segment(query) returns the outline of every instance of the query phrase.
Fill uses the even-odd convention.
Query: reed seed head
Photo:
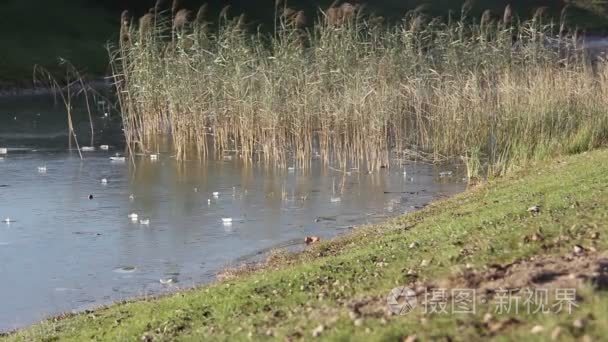
[[[503,24],[507,25],[511,24],[512,20],[513,12],[512,14],[512,9],[510,4],[508,4],[505,8],[503,16]]]
[[[196,22],[199,24],[203,24],[206,22],[207,10],[208,5],[205,2],[199,9],[196,16]]]
[[[173,0],[171,10],[173,15],[175,16],[178,12],[180,8],[180,0]]]
[[[184,9],[179,9],[175,15],[173,22],[173,28],[176,30],[183,30],[190,21],[191,19],[192,13],[190,10]]]

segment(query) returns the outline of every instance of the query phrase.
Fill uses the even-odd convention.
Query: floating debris
[[[129,196],[129,200],[132,201],[136,200],[135,199],[135,198],[134,194],[130,194]]]
[[[100,180],[101,184],[106,185],[108,184],[108,180],[105,178],[104,178]]]
[[[95,151],[95,147],[91,146],[83,146],[82,148],[81,146],[81,151],[86,152],[90,152]]]
[[[100,149],[105,151],[109,150],[110,146],[109,148],[109,145],[102,145],[101,144]]]
[[[527,211],[533,214],[537,214],[540,213],[541,209],[540,206],[536,205],[533,206],[527,209]]]
[[[3,223],[8,224],[14,223],[15,221],[7,217],[7,218],[3,220]]]
[[[4,155],[8,154],[8,149],[6,148],[0,148],[0,155]]]
[[[320,242],[321,240],[321,238],[316,236],[307,236],[304,240],[304,242],[308,245]]]
[[[198,192],[198,188],[196,187],[193,189],[196,194]]]
[[[445,172],[440,172],[439,174],[440,178],[443,178],[452,177],[453,173],[452,171],[443,171]]]
[[[213,192],[212,194],[214,198],[219,198],[220,193],[218,192]]]
[[[132,266],[125,266],[121,267],[114,269],[114,272],[119,273],[132,273],[136,271],[137,269],[136,267]]]
[[[89,200],[93,200],[94,199],[94,195],[92,194],[91,193],[88,197]]]
[[[110,160],[116,162],[124,162],[126,161],[126,157],[124,156],[122,156],[118,153],[116,153],[115,156],[110,157]]]
[[[331,203],[337,203],[341,202],[341,197],[331,197],[330,200]]]
[[[225,155],[224,157],[223,155],[223,160],[226,161],[231,161],[233,160],[233,156],[231,155]]]
[[[208,199],[207,204],[210,205],[211,205],[211,199]]]
[[[320,216],[315,219],[314,222],[319,223],[317,222],[328,221],[337,221],[337,218],[335,216],[331,217],[326,217]]]
[[[149,226],[150,224],[150,220],[148,219],[143,219],[138,222],[142,225]]]
[[[137,222],[138,220],[138,214],[134,213],[132,213],[128,215],[128,219],[129,217],[133,222]]]
[[[291,166],[293,167],[288,167],[288,172],[292,173],[295,172],[295,167]]]
[[[47,167],[45,166],[39,166],[38,168],[38,172],[41,173],[46,173],[47,171]]]
[[[150,160],[153,161],[157,161],[158,159],[158,155],[156,154],[151,154],[150,156]]]

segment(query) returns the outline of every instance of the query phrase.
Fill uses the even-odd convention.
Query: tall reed
[[[481,162],[491,174],[499,174],[528,161],[554,155],[584,151],[608,143],[608,67],[602,59],[591,64],[581,47],[577,35],[566,33],[564,27],[543,22],[542,13],[528,22],[516,22],[508,7],[501,21],[493,21],[488,13],[476,24],[469,20],[443,22],[413,15],[407,16],[398,26],[384,26],[375,18],[364,18],[351,7],[332,7],[328,13],[322,13],[315,26],[305,29],[292,14],[277,17],[277,30],[272,36],[250,33],[239,19],[222,18],[218,27],[210,29],[200,13],[195,21],[185,22],[185,14],[173,19],[169,13],[158,13],[156,20],[146,20],[146,30],[123,24],[123,30],[130,36],[111,52],[128,143],[142,150],[149,149],[155,136],[169,134],[179,158],[199,157],[204,158],[235,152],[244,159],[284,165],[293,161],[304,167],[314,156],[320,156],[324,161],[374,170],[389,164],[391,158],[414,151],[435,160],[460,156],[478,170]]]

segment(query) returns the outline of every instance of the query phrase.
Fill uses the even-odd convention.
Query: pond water
[[[226,266],[253,260],[273,248],[303,248],[304,237],[314,235],[326,239],[348,231],[358,225],[375,222],[419,208],[433,200],[462,191],[465,187],[460,170],[452,166],[439,167],[412,162],[405,166],[407,176],[399,166],[372,174],[346,173],[326,168],[314,160],[309,170],[275,170],[256,165],[245,165],[237,161],[176,162],[169,151],[160,151],[158,161],[146,156],[136,156],[132,162],[112,162],[109,157],[122,152],[119,119],[103,116],[103,109],[95,113],[96,145],[109,144],[110,151],[85,152],[82,161],[74,151],[68,151],[64,110],[47,96],[0,98],[0,147],[8,147],[8,153],[0,156],[0,220],[10,219],[10,223],[0,222],[0,332],[33,323],[52,315],[85,309],[127,298],[157,294],[211,281]],[[89,125],[83,110],[77,108],[76,124],[82,141],[87,141]],[[453,171],[451,177],[441,177],[440,172]],[[131,213],[138,213],[137,222],[128,218]]]

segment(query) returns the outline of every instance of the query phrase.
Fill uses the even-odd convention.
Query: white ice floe
[[[213,197],[218,198],[220,194],[219,192],[214,192],[212,193]]]
[[[171,284],[175,281],[174,280],[173,278],[168,278],[166,279],[161,279],[159,280],[161,284],[166,285]]]
[[[102,145],[101,144],[100,149],[105,151],[109,150],[109,145]]]
[[[3,223],[8,224],[15,222],[15,221],[7,217],[7,218],[2,221]]]
[[[4,155],[8,154],[8,149],[6,148],[0,148],[0,155]]]
[[[110,157],[110,160],[114,162],[124,162],[126,161],[126,157],[122,156],[112,156],[114,157]]]
[[[138,220],[138,216],[139,218],[138,214],[134,213],[129,214],[128,216],[133,222],[137,222]]]
[[[90,152],[95,151],[95,147],[91,146],[83,146],[82,148],[81,146],[81,151],[86,152]]]
[[[47,171],[47,167],[45,166],[39,166],[38,168],[38,172],[41,173],[46,173]]]
[[[152,161],[157,161],[159,156],[157,155],[159,154],[152,154],[151,153],[150,158]]]
[[[150,220],[148,219],[143,219],[138,222],[142,225],[148,226],[149,224],[150,226]]]
[[[330,200],[331,203],[336,203],[341,202],[341,197],[331,197]]]
[[[108,184],[108,180],[105,178],[104,178],[100,180],[101,184],[106,185]]]
[[[221,219],[224,224],[232,224],[233,222],[233,218],[223,218]]]

